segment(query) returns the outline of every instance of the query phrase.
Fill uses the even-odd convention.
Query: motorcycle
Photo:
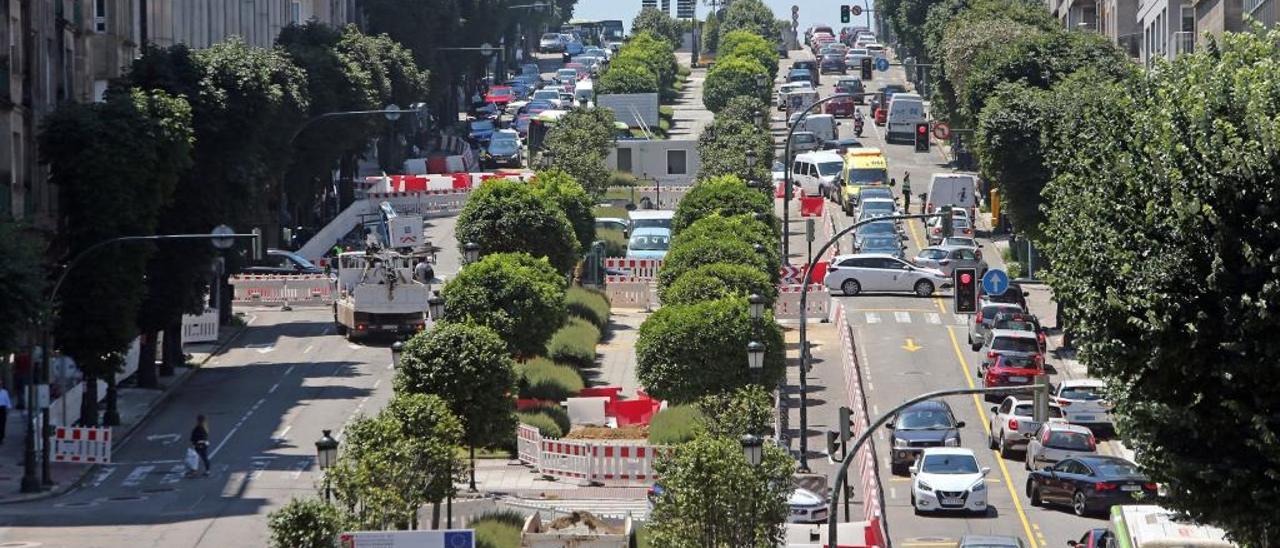
[[[856,114],[854,121],[854,127],[855,133],[857,137],[862,137],[864,124],[864,119],[860,114]]]

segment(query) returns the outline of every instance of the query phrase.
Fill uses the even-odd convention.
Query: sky
[[[763,0],[773,10],[777,18],[790,20],[791,5],[799,6],[799,27],[801,31],[815,24],[826,24],[838,29],[839,25],[840,4],[854,4],[863,5],[863,0]],[[621,19],[630,33],[630,22],[640,10],[642,0],[577,0],[573,18],[598,20],[607,19]],[[704,17],[709,7],[704,0],[699,0],[698,13],[700,19]],[[867,14],[860,17],[855,17],[852,24],[865,23]],[[674,15],[676,0],[671,0],[671,10]],[[875,3],[871,0],[864,0],[874,8]]]

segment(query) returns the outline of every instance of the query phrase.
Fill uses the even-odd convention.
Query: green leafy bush
[[[776,217],[771,216],[765,221],[757,221],[753,215],[742,214],[730,216],[723,216],[718,213],[712,213],[698,219],[678,233],[671,241],[671,248],[680,247],[687,241],[699,238],[724,239],[734,239],[743,241],[754,246],[758,244],[764,249],[764,254],[771,270],[777,270],[781,264],[781,254],[778,248],[779,231],[775,227]]]
[[[684,242],[678,246],[673,246],[667,255],[659,271],[658,282],[659,299],[664,299],[669,286],[685,273],[705,265],[720,263],[742,265],[770,276],[771,281],[776,280],[779,274],[777,265],[755,251],[752,245],[737,239],[724,239],[703,237]]]
[[[768,275],[754,268],[744,265],[724,263],[713,263],[688,271],[681,275],[661,292],[660,299],[664,305],[690,304],[729,297],[746,297],[754,293],[759,294],[766,298],[766,307],[771,309],[778,291]]]
[[[281,508],[270,513],[268,517],[269,533],[269,545],[275,548],[329,548],[336,545],[334,539],[344,528],[344,516],[336,507],[318,499],[312,498],[299,499],[295,498]]]
[[[580,374],[574,367],[555,363],[546,358],[538,357],[517,366],[517,372],[519,376],[519,394],[521,398],[561,401],[566,398],[574,396],[584,388],[584,382]]]
[[[526,518],[521,514],[512,510],[499,510],[487,512],[481,515],[471,522],[470,527],[475,530],[476,548],[511,548],[520,546],[521,531]]]
[[[561,432],[566,433],[570,431],[572,426],[568,413],[564,408],[557,404],[548,404],[533,408],[527,409],[521,413],[532,414],[539,414],[547,417],[556,423]]]
[[[605,294],[599,291],[580,287],[571,287],[566,294],[566,305],[569,315],[583,318],[591,323],[603,332],[607,332],[610,310],[610,304]]]
[[[703,103],[707,110],[718,112],[725,107],[731,97],[744,95],[755,95],[765,100],[770,92],[768,88],[759,86],[756,82],[758,77],[770,77],[768,68],[751,56],[734,56],[720,60],[708,71],[703,90]]]
[[[556,438],[562,437],[564,433],[559,424],[550,416],[544,413],[538,412],[517,412],[516,417],[520,423],[533,427],[538,428],[543,437]]]
[[[701,432],[705,430],[705,417],[697,405],[674,405],[662,410],[657,413],[652,417],[649,428],[649,443],[656,445],[675,445],[691,440]]]
[[[702,217],[715,213],[728,217],[736,215],[762,213],[776,219],[773,214],[774,208],[772,198],[759,191],[748,187],[742,179],[732,175],[714,177],[701,180],[690,189],[681,200],[673,216],[672,223],[672,233],[677,235],[684,229]]]
[[[485,256],[477,262],[466,266],[443,288],[442,295],[446,301],[446,312],[449,322],[468,322],[492,328],[507,345],[513,355],[527,357],[541,355],[548,340],[566,316],[564,304],[565,279],[549,262],[524,253],[497,253]]]
[[[578,367],[591,367],[595,362],[595,346],[600,341],[601,335],[600,330],[586,320],[574,316],[558,331],[551,338],[547,345],[547,354],[554,362],[569,364]]]

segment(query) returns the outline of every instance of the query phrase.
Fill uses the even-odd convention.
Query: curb
[[[123,435],[119,437],[120,445],[127,443],[141,426],[149,421],[159,408],[171,398],[173,393],[200,369],[214,357],[221,354],[247,330],[248,324],[237,328],[236,332],[228,338],[226,342],[220,345],[203,360],[191,367],[184,373],[175,377],[173,381],[169,384],[141,418],[127,429]],[[66,484],[66,486],[56,485],[48,491],[31,494],[31,496],[0,500],[0,505],[6,505],[30,502],[48,499],[60,496],[78,489],[101,465],[91,465],[84,470],[77,479]]]

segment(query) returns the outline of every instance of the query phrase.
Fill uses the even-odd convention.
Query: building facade
[[[1140,55],[1141,40],[1137,22],[1137,14],[1138,0],[1098,0],[1098,32],[1104,35],[1124,51],[1131,59],[1138,59]]]
[[[1176,55],[1193,51],[1195,43],[1195,28],[1196,24],[1195,7],[1190,0],[1140,0],[1137,12],[1138,23],[1141,34],[1140,61],[1149,68],[1158,58],[1173,59]]]
[[[1239,32],[1243,30],[1243,16],[1244,0],[1194,0],[1195,22],[1195,40],[1197,46],[1203,46],[1210,36],[1221,37],[1224,32]]]
[[[1267,28],[1275,28],[1277,21],[1277,11],[1276,4],[1277,0],[1243,0],[1243,13],[1248,15],[1262,24]]]

